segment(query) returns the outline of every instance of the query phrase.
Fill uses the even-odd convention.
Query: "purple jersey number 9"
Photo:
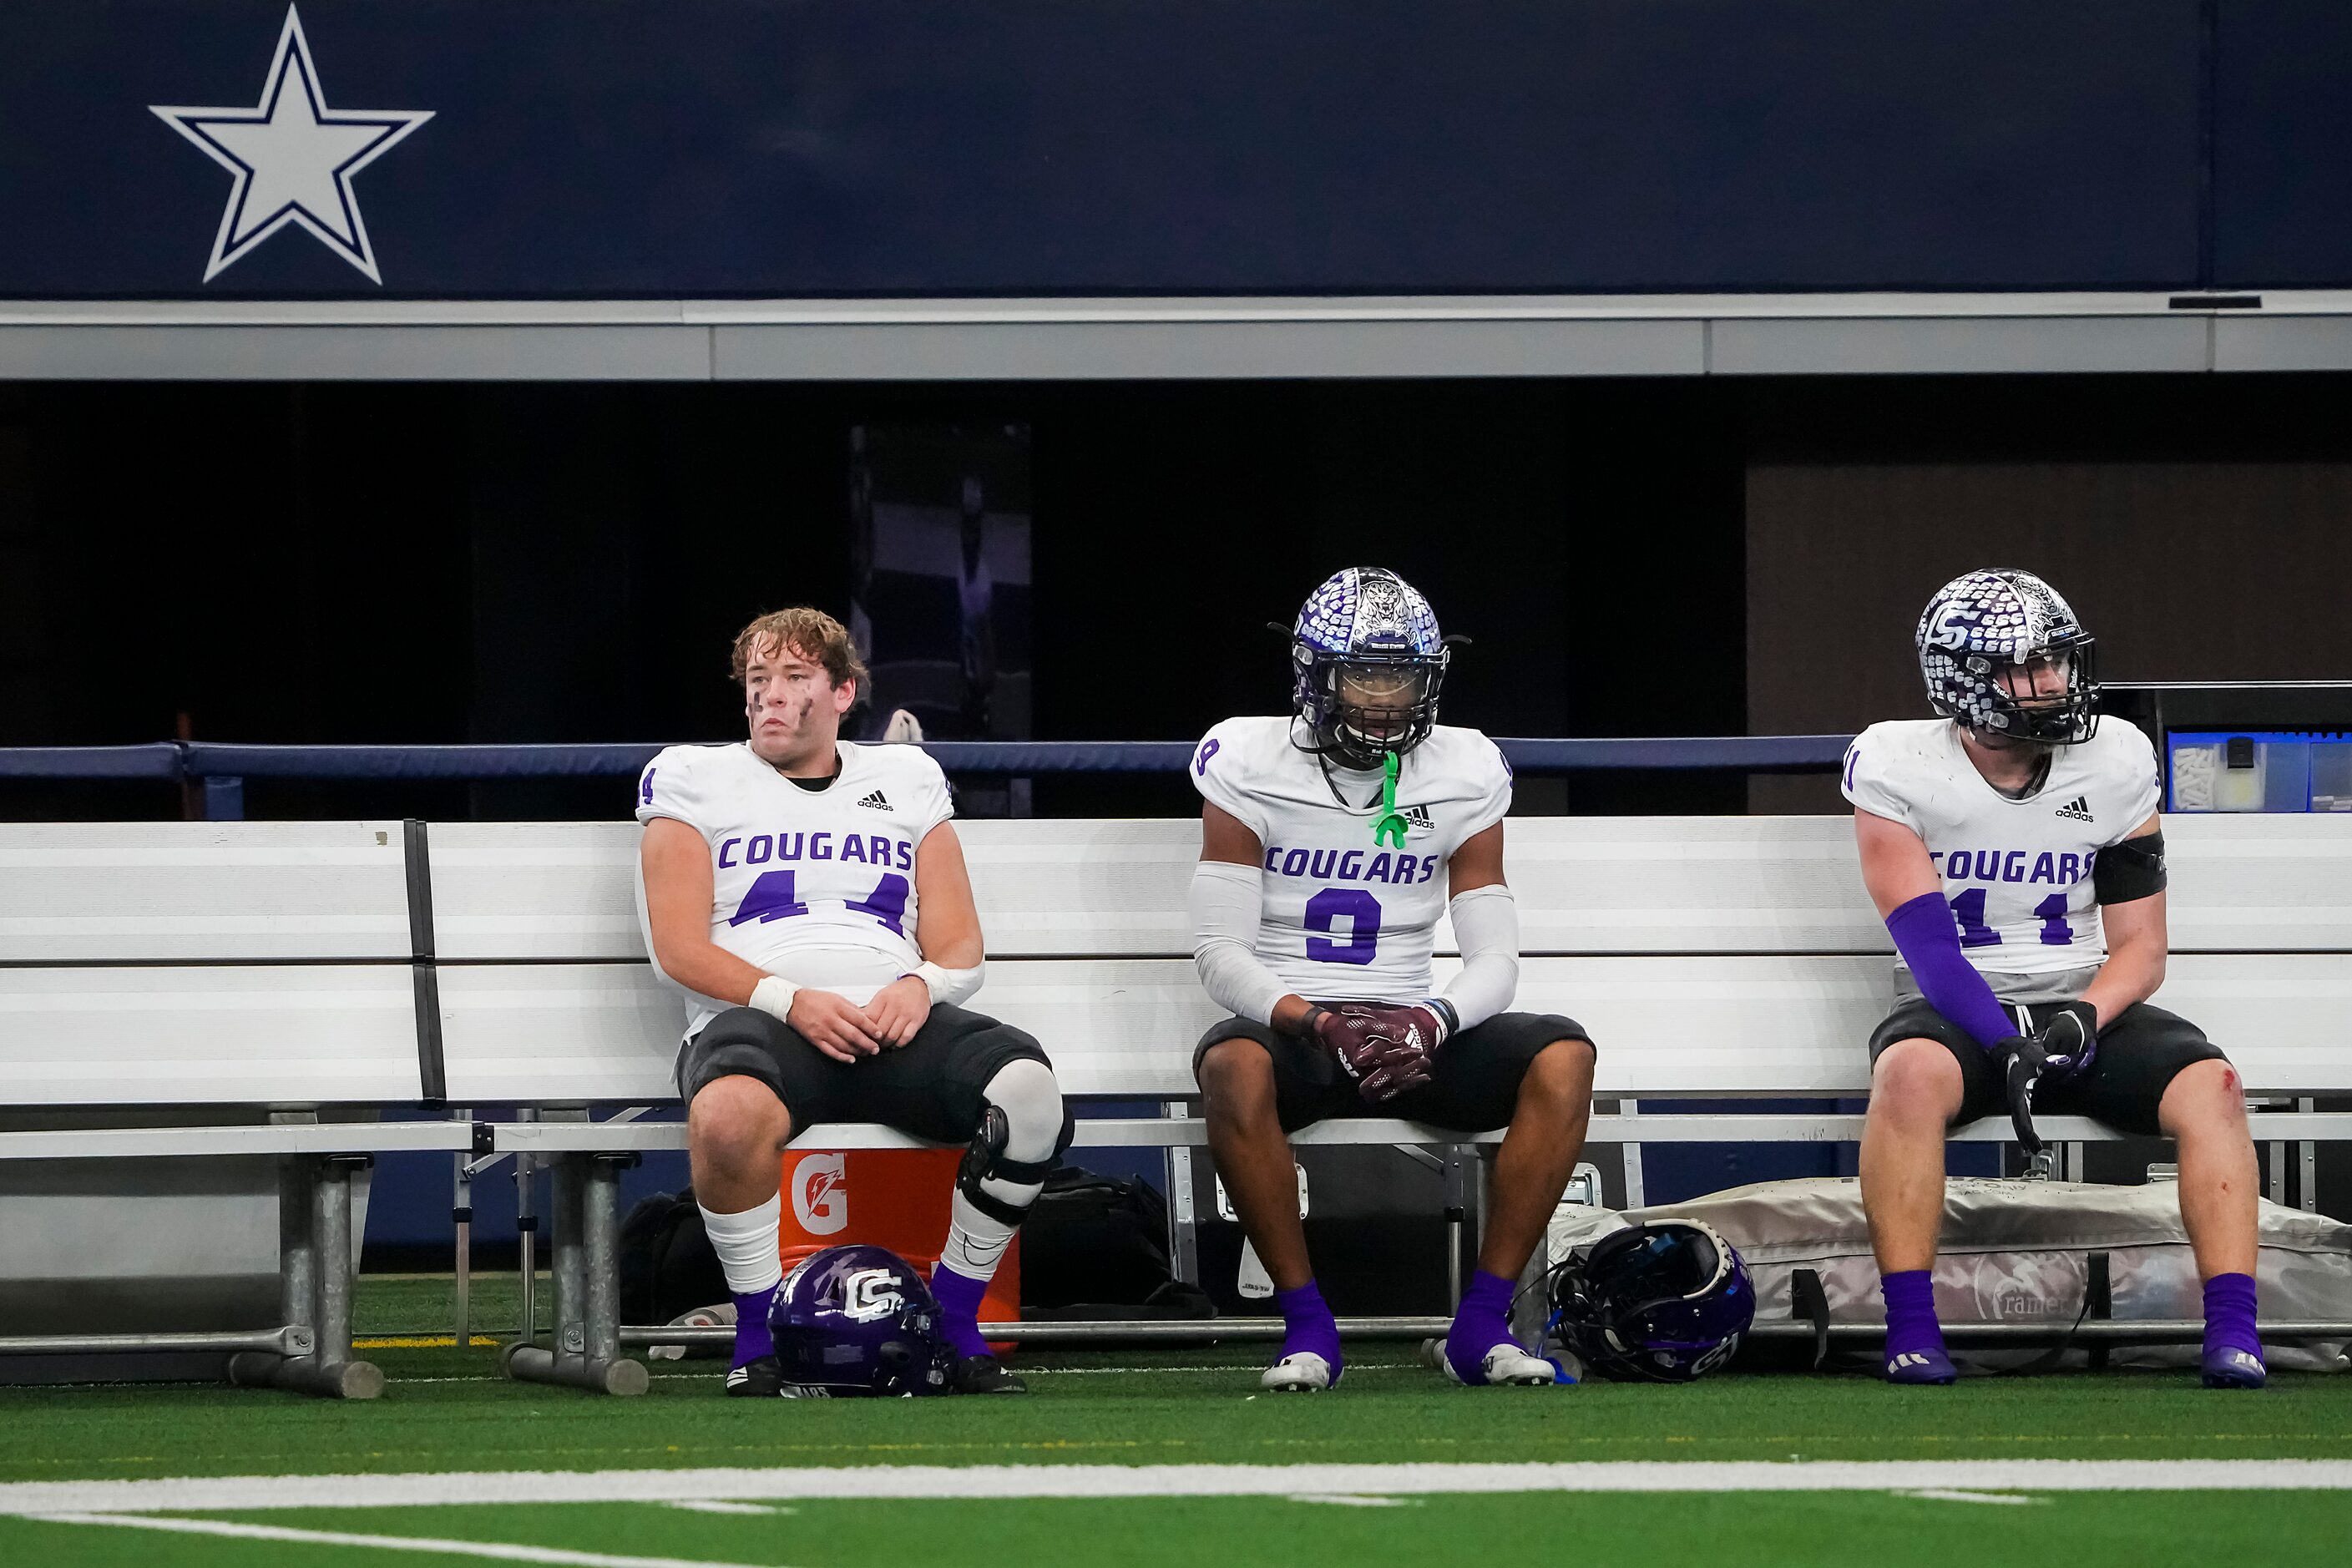
[[[1374,961],[1382,914],[1378,900],[1365,889],[1330,888],[1316,893],[1305,905],[1304,926],[1309,932],[1332,932],[1339,919],[1349,919],[1351,932],[1345,943],[1310,934],[1306,944],[1307,957],[1313,961],[1363,965]]]

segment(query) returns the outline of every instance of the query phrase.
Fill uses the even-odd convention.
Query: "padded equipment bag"
[[[2131,1186],[1951,1177],[1934,1279],[1936,1307],[1943,1323],[2031,1321],[2050,1326],[2053,1343],[2081,1318],[2095,1291],[2093,1254],[2105,1254],[2112,1319],[2201,1321],[2203,1299],[2172,1182]],[[1790,1319],[1794,1276],[1802,1269],[1818,1275],[1831,1323],[1882,1323],[1884,1307],[1856,1178],[1811,1178],[1747,1185],[1682,1203],[1620,1213],[1563,1205],[1550,1226],[1546,1252],[1557,1263],[1580,1243],[1629,1223],[1691,1216],[1715,1227],[1741,1253],[1756,1286],[1758,1324]],[[2264,1201],[2259,1205],[2258,1289],[2261,1316],[2267,1321],[2352,1322],[2352,1225]],[[2056,1357],[2041,1349],[1954,1348],[1954,1360],[1984,1370],[2086,1365],[2095,1352],[2079,1342]],[[2341,1341],[2265,1346],[2273,1369],[2337,1372],[2352,1369]],[[2104,1347],[2105,1364],[2169,1368],[2197,1365],[2196,1345]]]

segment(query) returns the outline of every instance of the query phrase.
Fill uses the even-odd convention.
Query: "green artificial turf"
[[[1257,1396],[1255,1362],[1232,1353],[1096,1352],[1023,1358],[1035,1393],[1024,1400],[748,1402],[722,1398],[714,1363],[667,1363],[644,1398],[618,1399],[499,1379],[492,1351],[415,1350],[371,1352],[392,1381],[381,1401],[350,1404],[205,1384],[0,1389],[0,1480],[352,1471],[910,1463],[1351,1462],[1412,1460],[2352,1458],[2352,1378],[2283,1374],[2260,1394],[2202,1391],[2193,1374],[2116,1373],[1967,1381],[1952,1390],[1895,1389],[1864,1375],[1722,1374],[1678,1388],[1597,1383],[1549,1390],[1464,1390],[1402,1361],[1406,1347],[1370,1344],[1334,1395]]]
[[[0,1481],[391,1472],[943,1464],[1364,1464],[1411,1461],[1990,1459],[2020,1461],[2014,1485],[2031,1488],[2033,1459],[2352,1458],[2352,1378],[2284,1374],[2254,1395],[2202,1391],[2192,1373],[2115,1373],[1967,1380],[1954,1389],[1892,1389],[1870,1375],[1721,1373],[1689,1386],[1591,1384],[1540,1390],[1460,1390],[1412,1363],[1411,1345],[1362,1342],[1339,1392],[1316,1398],[1259,1395],[1255,1381],[1265,1346],[1037,1352],[1018,1358],[1035,1392],[1024,1400],[743,1402],[722,1397],[717,1362],[656,1363],[652,1393],[627,1401],[504,1380],[493,1349],[425,1345],[366,1350],[392,1380],[383,1400],[357,1404],[196,1384],[0,1388]],[[1869,1493],[1426,1495],[1367,1505],[1252,1498],[801,1502],[737,1517],[635,1502],[361,1509],[333,1507],[205,1515],[278,1528],[487,1542],[627,1557],[801,1568],[895,1567],[925,1543],[954,1542],[959,1558],[1024,1565],[1423,1562],[1475,1552],[1600,1563],[1843,1563],[1899,1535],[1905,1564],[2203,1563],[2243,1542],[2253,1519],[2266,1561],[2333,1562],[2352,1528],[2352,1491],[2280,1493],[2060,1493],[2013,1505]],[[0,1517],[0,1562],[45,1564],[391,1564],[485,1559],[359,1545],[229,1539]],[[356,1319],[369,1336],[416,1340],[448,1334],[446,1279],[367,1279]],[[478,1281],[478,1328],[514,1322],[512,1277]]]
[[[272,1510],[206,1516],[281,1528],[551,1547],[585,1552],[804,1568],[902,1568],[911,1556],[1033,1568],[1175,1568],[1179,1565],[1431,1563],[1476,1558],[1521,1563],[1777,1565],[1845,1563],[1891,1552],[1909,1568],[1974,1568],[2063,1563],[2073,1568],[2199,1563],[2258,1544],[2263,1561],[2305,1563],[2341,1561],[2352,1518],[2352,1493],[2062,1493],[2011,1506],[1870,1493],[1433,1496],[1391,1500],[1391,1506],[1343,1506],[1273,1498],[799,1503],[758,1516],[715,1516],[650,1504]],[[194,1568],[267,1568],[325,1563],[339,1568],[413,1568],[420,1563],[481,1563],[480,1558],[339,1545],[194,1537],[108,1526],[0,1519],[0,1560],[74,1568],[152,1568],[158,1560]]]

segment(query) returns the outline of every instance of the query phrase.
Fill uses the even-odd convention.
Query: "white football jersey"
[[[1919,835],[1944,880],[1967,957],[1987,974],[2034,975],[2096,965],[2106,952],[2092,878],[2098,851],[2135,835],[2158,809],[2160,791],[2153,747],[2138,728],[2110,717],[2089,742],[2054,749],[2045,783],[2028,798],[2011,799],[1987,783],[1965,752],[1958,726],[1945,719],[1880,722],[1858,735],[1844,760],[1842,785],[1846,798],[1862,810],[1905,824]]]
[[[946,781],[937,763],[915,746],[839,743],[842,769],[824,789],[811,790],[782,775],[739,742],[726,744],[671,746],[659,752],[640,777],[635,814],[641,823],[667,816],[693,826],[709,847],[713,871],[711,941],[758,968],[799,984],[838,993],[858,1005],[920,963],[913,852],[927,834],[953,815]],[[730,1004],[688,991],[688,1036]],[[640,862],[637,901],[642,923],[646,906]]]
[[[1381,773],[1329,768],[1292,742],[1292,717],[1251,717],[1228,720],[1211,730],[1194,752],[1189,772],[1199,793],[1250,828],[1263,845],[1263,906],[1255,954],[1297,994],[1318,1000],[1417,1001],[1434,994],[1432,963],[1435,925],[1447,908],[1447,863],[1463,841],[1503,818],[1511,802],[1511,773],[1496,743],[1475,730],[1441,725],[1402,760],[1395,801],[1409,824],[1402,849],[1373,842],[1382,794]]]

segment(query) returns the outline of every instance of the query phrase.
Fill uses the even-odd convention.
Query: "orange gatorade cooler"
[[[804,1258],[829,1247],[855,1243],[881,1246],[907,1258],[928,1277],[941,1254],[950,1221],[950,1202],[963,1151],[951,1150],[789,1151],[782,1154],[780,1250],[786,1271]],[[981,1316],[982,1321],[1012,1321],[1019,1316],[1019,1237],[1015,1236],[984,1295]]]

